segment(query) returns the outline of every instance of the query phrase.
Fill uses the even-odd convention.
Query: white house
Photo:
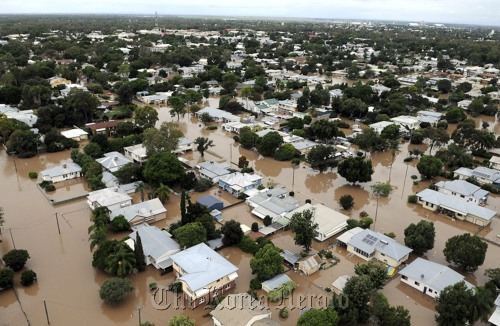
[[[140,237],[147,265],[152,265],[163,273],[165,273],[173,264],[171,256],[181,251],[179,244],[174,240],[171,237],[167,232],[162,230],[157,227],[149,225],[146,223],[131,227],[133,232],[128,236],[131,238],[125,241],[133,251],[138,233]]]
[[[262,182],[262,177],[255,174],[235,172],[233,173],[227,174],[220,176],[218,180],[218,184],[222,189],[227,191],[236,197],[244,193],[249,190],[257,188]]]
[[[247,203],[252,209],[251,213],[263,219],[268,215],[274,220],[284,216],[299,207],[299,201],[288,195],[288,190],[281,188],[274,188],[260,191],[246,200]]]
[[[291,280],[286,274],[278,274],[272,278],[263,282],[262,283],[262,289],[267,293],[289,282],[292,282],[292,278]]]
[[[173,153],[178,154],[183,154],[189,151],[193,151],[193,143],[190,139],[183,137],[182,136],[179,140],[177,147],[173,152],[172,150]]]
[[[427,122],[434,126],[441,120],[444,115],[443,113],[432,111],[422,110],[417,112],[417,117],[420,123],[425,122]]]
[[[74,128],[76,129],[65,130],[67,131],[62,131],[61,134],[62,135],[66,138],[71,139],[78,141],[84,140],[88,139],[88,133],[85,131],[79,128]]]
[[[479,166],[471,170],[467,168],[460,168],[454,171],[454,177],[464,180],[465,179],[471,178],[481,184],[492,184],[493,186],[500,187],[500,171],[481,166]]]
[[[219,178],[224,175],[231,173],[229,169],[231,164],[224,162],[225,163],[220,163],[212,161],[204,161],[206,162],[199,163],[196,167],[201,177],[211,180],[213,182],[218,182]]]
[[[399,243],[393,239],[382,234],[368,229],[362,229],[356,226],[356,228],[349,230],[337,238],[337,242],[341,245],[347,246],[347,251],[365,260],[376,259],[392,267],[397,267],[408,259],[409,255],[413,250]]]
[[[165,219],[167,210],[158,198],[153,199],[149,200],[132,205],[123,207],[116,209],[111,210],[110,219],[112,220],[119,215],[123,215],[128,222],[132,225],[135,225],[143,223],[153,223]]]
[[[40,173],[44,181],[48,181],[54,183],[76,178],[81,177],[81,168],[78,164],[71,162],[65,163],[50,168],[42,171]]]
[[[313,221],[319,225],[316,231],[315,239],[319,241],[324,241],[328,239],[341,232],[347,228],[347,220],[349,217],[326,206],[322,204],[317,204],[313,205],[307,202],[306,204],[286,214],[286,217],[290,220],[293,214],[302,212],[308,210],[313,211]]]
[[[421,258],[418,258],[399,272],[401,276],[401,282],[405,283],[418,290],[428,295],[433,298],[436,298],[444,288],[455,284],[463,280],[468,288],[474,288],[474,286],[466,281],[464,281],[464,276],[458,273],[446,266]]]
[[[374,123],[369,125],[369,127],[373,129],[376,133],[380,134],[384,128],[388,127],[387,126],[393,125],[396,123],[389,121],[379,121],[381,122]]]
[[[481,204],[486,203],[489,195],[489,192],[475,185],[464,180],[453,180],[451,181],[441,181],[435,184],[437,191],[448,195],[452,195],[463,199],[469,202],[476,204]]]
[[[493,325],[498,326],[500,325],[500,295],[498,295],[494,302],[495,308],[494,312],[493,312],[488,321],[489,323]]]
[[[113,187],[107,188],[95,191],[89,193],[87,197],[87,203],[92,210],[98,207],[107,207],[111,211],[124,207],[132,205],[132,198],[121,190],[121,188],[117,186]]]
[[[398,124],[401,128],[402,130],[411,131],[419,128],[420,124],[420,122],[418,118],[411,116],[406,116],[402,115],[404,116],[400,116],[389,119],[394,123]]]
[[[147,160],[146,148],[141,144],[136,144],[138,145],[127,146],[129,147],[124,147],[124,151],[125,157],[126,157],[132,160],[137,163],[142,164],[146,162]]]
[[[199,118],[202,114],[206,113],[214,119],[214,121],[219,122],[230,122],[241,121],[240,117],[234,115],[226,111],[221,110],[216,108],[208,107],[206,107],[196,112],[195,115]]]
[[[498,156],[492,156],[489,161],[491,168],[498,170],[500,170],[500,157]]]
[[[250,326],[254,325],[267,326],[279,326],[279,323],[271,319],[271,309],[247,293],[240,293],[236,294],[230,294],[210,312],[214,326]]]
[[[104,154],[104,157],[95,160],[102,165],[104,169],[110,172],[115,172],[125,165],[133,162],[132,160],[126,157],[122,154],[118,152],[110,152]]]

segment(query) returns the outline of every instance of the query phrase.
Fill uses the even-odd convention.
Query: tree
[[[197,146],[197,150],[199,151],[201,156],[204,157],[204,153],[208,148],[216,146],[213,143],[213,141],[208,139],[207,137],[197,137],[194,142]]]
[[[365,275],[369,278],[372,284],[372,288],[375,289],[381,288],[385,284],[387,280],[387,271],[386,266],[379,263],[373,261],[369,261],[369,262],[361,264],[356,264],[354,269],[357,276],[361,276]]]
[[[450,144],[447,149],[443,149],[438,151],[435,156],[438,158],[450,168],[450,170],[454,170],[461,167],[465,167],[472,168],[474,159],[472,155],[468,153],[466,149],[456,144]]]
[[[126,218],[122,215],[121,214],[119,215],[114,217],[110,224],[110,229],[115,232],[120,232],[130,230],[130,224]]]
[[[442,161],[438,158],[434,156],[427,155],[423,155],[417,164],[417,168],[418,170],[424,177],[429,179],[439,175],[442,171],[443,165]]]
[[[172,194],[172,189],[162,183],[160,183],[160,185],[154,189],[153,194],[154,197],[159,199],[162,204],[169,200],[170,196],[171,192]]]
[[[294,213],[291,218],[289,225],[291,230],[295,233],[294,239],[296,244],[304,247],[305,251],[309,251],[312,243],[313,238],[316,236],[316,231],[318,227],[318,223],[314,223],[314,211],[310,210],[303,210],[305,211]]]
[[[0,236],[2,232],[3,231],[1,231],[4,224],[5,223],[4,212],[2,207],[0,207]]]
[[[148,160],[144,169],[144,176],[149,183],[156,187],[162,184],[168,185],[172,185],[179,181],[182,176],[185,172],[185,168],[175,155],[169,152],[163,152],[152,155]]]
[[[186,200],[189,200],[189,196],[184,189],[181,194],[180,203],[181,225],[186,225],[188,222],[187,218],[186,205]]]
[[[240,81],[240,79],[236,74],[232,73],[227,73],[223,75],[222,80],[221,86],[225,89],[228,94],[232,94]]]
[[[415,254],[421,255],[430,250],[434,247],[435,237],[435,230],[433,222],[432,222],[422,220],[416,224],[412,223],[404,230],[405,240],[404,238],[405,245],[412,249]]]
[[[261,136],[260,140],[257,145],[257,150],[261,155],[266,156],[274,156],[276,151],[280,146],[283,142],[283,138],[277,132],[273,131],[268,133],[262,137]],[[240,136],[240,140],[241,142],[241,138]]]
[[[141,238],[139,232],[136,231],[136,237],[134,247],[134,254],[136,262],[136,266],[137,270],[141,272],[145,270],[146,268],[146,257],[145,257]]]
[[[14,281],[14,272],[12,269],[8,268],[3,268],[5,269],[0,269],[0,289],[5,289],[13,287]]]
[[[321,173],[329,168],[332,168],[338,165],[334,155],[336,151],[333,147],[329,146],[321,145],[317,145],[312,148],[307,154],[307,160],[311,165],[312,169],[318,169]]]
[[[374,172],[371,160],[366,160],[362,157],[351,157],[344,160],[339,164],[338,169],[338,173],[348,181],[355,184],[357,182],[366,182],[371,181],[371,176]]]
[[[220,232],[216,227],[214,218],[210,215],[209,214],[205,214],[201,216],[197,218],[196,218],[195,222],[201,223],[204,228],[205,228],[207,237],[207,240],[212,240],[220,237]]]
[[[91,142],[85,146],[84,149],[84,153],[90,156],[95,159],[100,158],[102,155],[103,154],[101,148],[97,143]]]
[[[117,245],[118,245],[118,241],[114,240],[110,240],[104,239],[99,245],[97,249],[93,254],[92,266],[102,271],[105,271],[107,264],[107,260],[110,255],[114,252]]]
[[[340,205],[341,205],[344,210],[348,210],[352,208],[354,205],[354,200],[352,196],[347,194],[348,195],[342,195],[339,200]]]
[[[105,302],[110,305],[116,305],[123,301],[134,288],[131,281],[129,279],[121,278],[112,278],[105,281],[102,285],[99,291],[100,298]]]
[[[263,220],[263,222],[264,226],[268,226],[272,224],[272,218],[268,215],[266,215]]]
[[[12,249],[6,254],[2,258],[5,263],[5,265],[15,271],[18,271],[22,269],[30,257],[28,251],[23,249]]]
[[[252,94],[252,88],[249,86],[244,86],[241,90],[241,96],[245,98],[246,100],[246,107],[245,107],[248,111],[248,99]]]
[[[241,227],[240,223],[234,220],[230,220],[226,222],[225,222],[221,229],[222,231],[223,236],[222,241],[224,246],[231,246],[239,244],[244,235],[242,230]]]
[[[368,276],[352,276],[346,283],[343,292],[349,303],[348,308],[338,311],[339,313],[341,323],[362,324],[366,323],[370,317],[370,309],[369,305],[372,288],[372,283]]]
[[[139,165],[132,163],[128,163],[124,165],[117,171],[113,173],[118,179],[121,184],[125,184],[135,182],[139,180],[142,176],[142,167]]]
[[[144,138],[143,145],[146,149],[147,155],[150,156],[157,153],[168,151],[173,151],[178,148],[179,141],[183,136],[183,134],[179,127],[177,123],[169,122],[163,122],[159,129],[153,128],[146,129],[144,132]]]
[[[38,140],[38,136],[29,130],[23,130],[17,129],[10,135],[7,147],[7,153],[16,153],[19,157],[23,157],[25,158],[35,156],[37,153]]]
[[[177,115],[177,120],[181,119],[180,118],[180,115],[185,115],[186,111],[186,104],[184,99],[180,96],[171,96],[168,100],[168,105],[171,106],[170,113],[172,117],[176,115]]]
[[[86,91],[76,88],[72,88],[68,94],[63,104],[63,106],[68,113],[72,115],[73,122],[77,125],[82,125],[86,122],[91,122],[99,104],[99,100],[92,94]]]
[[[154,128],[156,123],[158,120],[158,111],[152,107],[150,106],[146,106],[142,107],[138,107],[135,111],[135,124],[144,129],[153,128]]]
[[[312,309],[305,312],[300,316],[297,322],[297,326],[314,326],[323,325],[334,326],[338,325],[339,319],[337,312],[330,308],[326,308],[324,309]]]
[[[168,326],[195,326],[196,324],[195,320],[190,317],[186,315],[179,315],[171,318],[168,323]]]
[[[396,140],[399,138],[400,134],[400,126],[395,124],[392,124],[387,126],[381,131],[380,135],[382,139],[391,140]]]
[[[465,119],[466,117],[466,115],[462,109],[458,107],[451,107],[446,111],[445,118],[448,123],[457,123]]]
[[[442,79],[437,82],[437,87],[440,92],[444,93],[448,93],[450,92],[452,88],[451,81],[447,79]]]
[[[135,184],[135,192],[140,192],[141,200],[143,203],[145,199],[145,191],[149,189],[150,189],[148,185],[141,181]]]
[[[455,236],[446,240],[445,248],[443,252],[446,258],[447,262],[452,263],[462,270],[468,272],[475,272],[479,266],[483,264],[488,246],[488,244],[482,241],[478,236],[466,233],[464,234]]]
[[[447,131],[443,129],[435,127],[430,127],[423,129],[422,132],[425,138],[429,139],[430,143],[429,150],[429,154],[431,153],[433,148],[435,146],[439,147],[447,144],[450,138],[450,137]]]
[[[283,258],[280,254],[280,249],[276,247],[271,243],[266,245],[257,251],[254,258],[252,258],[250,262],[250,266],[252,270],[252,274],[257,274],[258,279],[262,281],[269,279],[273,277],[278,274],[283,273],[284,269],[283,264]]]
[[[178,228],[174,232],[175,239],[179,242],[180,247],[184,249],[194,246],[203,242],[207,241],[207,236],[206,231],[202,224],[198,222],[192,222]]]
[[[93,251],[96,246],[100,247],[102,243],[106,240],[107,236],[107,229],[105,225],[97,225],[95,224],[91,226],[92,230],[88,230],[91,232],[89,232],[90,250]]]
[[[371,301],[371,305],[373,313],[373,316],[377,322],[377,325],[384,326],[411,326],[411,317],[409,311],[402,306],[395,306],[397,307],[390,306],[384,294],[380,292],[376,292],[373,296]]]
[[[25,270],[27,271],[23,271],[21,275],[21,284],[24,286],[28,286],[32,284],[36,281],[37,277],[37,274],[32,270]]]
[[[214,118],[207,112],[203,112],[199,117],[200,121],[205,125],[214,121]]]
[[[257,143],[259,136],[248,127],[243,127],[240,131],[239,139],[242,147],[247,149],[251,149],[255,147]]]
[[[123,277],[127,275],[132,273],[136,263],[135,254],[127,244],[123,242],[119,242],[115,247],[115,251],[108,256],[106,263],[106,272],[119,277]]]
[[[467,325],[470,317],[470,311],[474,301],[474,293],[472,289],[467,288],[466,284],[462,281],[450,286],[449,286],[442,290],[436,300],[437,301],[436,310],[439,314],[434,318],[439,326],[458,325]]]
[[[295,147],[291,143],[287,143],[282,145],[281,145],[277,151],[275,153],[274,158],[279,161],[288,161],[294,158],[296,151]]]

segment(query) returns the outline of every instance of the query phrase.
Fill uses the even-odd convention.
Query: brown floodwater
[[[211,319],[206,316],[208,310],[155,309],[147,285],[153,281],[165,286],[175,281],[172,272],[162,276],[151,266],[145,272],[130,276],[136,288],[128,299],[118,307],[109,307],[99,300],[98,289],[108,276],[91,268],[92,255],[89,249],[87,230],[90,212],[84,199],[54,207],[28,176],[29,171],[39,171],[69,159],[69,151],[58,153],[44,154],[28,159],[15,159],[2,149],[0,153],[0,206],[4,208],[6,221],[2,231],[1,255],[14,247],[28,250],[31,256],[26,267],[38,273],[38,283],[26,289],[20,285],[20,274],[16,273],[15,290],[31,325],[47,325],[43,302],[45,298],[51,325],[137,325],[139,316],[137,308],[141,307],[141,318],[164,326],[172,316],[186,312],[196,319],[198,325],[211,325]],[[232,140],[232,134],[217,130],[211,131],[201,128],[196,118],[187,115],[179,120],[180,126],[187,137],[193,140],[199,136],[209,137],[216,145],[201,158],[197,151],[184,155],[192,163],[209,160],[238,162],[238,156],[245,155],[257,173],[264,176],[264,184],[273,184],[295,190],[295,197],[303,203],[307,198],[341,211],[338,201],[342,195],[349,194],[354,197],[354,209],[344,213],[356,218],[363,211],[376,218],[374,229],[380,232],[394,232],[398,241],[403,242],[403,230],[410,224],[425,219],[435,222],[437,234],[435,248],[427,253],[427,258],[446,265],[442,251],[448,238],[466,232],[477,232],[478,228],[470,223],[454,221],[407,202],[407,196],[426,188],[429,182],[412,183],[411,175],[419,176],[415,160],[409,163],[403,161],[411,148],[416,147],[425,150],[425,145],[416,146],[403,143],[394,157],[389,152],[370,154],[375,171],[373,181],[390,182],[395,188],[391,195],[378,201],[373,196],[368,183],[352,185],[334,171],[319,173],[304,164],[294,170],[289,162],[278,162],[241,148]],[[344,250],[335,246],[335,238],[320,243],[314,241],[313,250],[330,249],[340,260],[338,264],[307,277],[293,271],[286,272],[299,285],[294,295],[329,295],[325,290],[339,275],[353,274],[355,264],[362,261],[355,257],[349,257]],[[403,304],[412,314],[412,323],[416,325],[430,325],[434,323],[434,302],[402,284],[395,277],[382,290],[392,305]],[[4,325],[25,325],[29,324],[12,289],[0,292],[0,323]],[[251,256],[233,248],[225,248],[219,252],[240,268],[236,291],[247,291],[252,277],[249,263]],[[466,278],[473,283],[483,285],[485,281],[484,269],[498,267],[500,251],[498,246],[490,244],[484,265]],[[249,226],[255,221],[262,225],[262,220],[252,215],[244,203],[223,211],[224,220],[234,219]],[[58,200],[78,195],[88,190],[82,179],[60,184],[52,196]],[[172,195],[166,206],[168,219],[156,223],[157,227],[166,227],[179,219],[179,197]],[[291,231],[281,231],[270,238],[280,247],[298,253],[302,249],[295,245]],[[497,242],[496,234],[500,234],[500,224],[497,217],[490,227],[481,231],[480,235]],[[284,324],[294,324],[299,316],[298,310],[291,311],[288,320],[281,320],[275,308],[272,318]],[[176,121],[165,108],[158,108],[160,121]],[[491,195],[487,207],[499,211],[500,197]],[[498,133],[498,124],[494,117],[478,117],[490,123],[489,129]],[[225,204],[235,203],[235,199],[224,193],[220,196]],[[194,200],[205,194],[214,194],[215,187],[204,193],[191,195]],[[58,216],[61,234],[58,234],[56,212]],[[119,239],[127,234],[123,233],[112,236]],[[135,193],[134,202],[140,201],[139,196]]]

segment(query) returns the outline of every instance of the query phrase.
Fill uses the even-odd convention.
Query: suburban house
[[[470,178],[476,181],[481,184],[490,184],[497,187],[500,187],[500,171],[481,166],[479,166],[473,169],[465,168],[460,168],[454,171],[454,177],[463,180]]]
[[[236,294],[230,294],[210,312],[214,326],[250,326],[254,325],[267,326],[279,326],[279,323],[271,319],[271,309],[247,293],[240,293]]]
[[[88,133],[85,131],[79,128],[74,128],[76,129],[65,130],[67,131],[61,131],[61,135],[68,139],[72,139],[78,141],[87,140],[88,138]]]
[[[229,171],[230,165],[229,163],[219,163],[212,161],[204,161],[206,162],[199,163],[196,167],[201,177],[211,180],[213,182],[217,182],[220,177],[227,174],[232,173]]]
[[[425,122],[429,123],[433,126],[436,126],[439,121],[443,118],[444,114],[440,112],[422,110],[417,112],[417,117],[420,123]]]
[[[331,284],[333,292],[338,295],[341,295],[347,282],[352,276],[348,275],[341,275]]]
[[[190,140],[188,138],[182,137],[179,140],[177,147],[173,152],[173,153],[178,154],[183,154],[189,151],[192,151],[194,143]]]
[[[229,174],[223,175],[219,177],[218,182],[219,187],[237,197],[249,190],[257,188],[262,182],[262,177],[255,174],[235,172]]]
[[[143,223],[153,223],[165,219],[167,210],[158,198],[153,199],[149,200],[132,205],[119,208],[111,210],[110,219],[113,220],[116,216],[123,215],[128,222],[132,225],[137,225]]]
[[[141,144],[136,144],[138,145],[127,146],[129,147],[124,147],[124,151],[125,157],[126,157],[132,160],[137,163],[142,164],[146,162],[147,160],[146,148]]]
[[[87,203],[92,210],[98,207],[107,207],[111,211],[128,206],[132,205],[132,198],[128,195],[118,186],[107,188],[95,191],[89,193],[87,197]]]
[[[47,169],[40,172],[42,179],[45,181],[54,182],[52,183],[60,182],[71,179],[77,178],[82,176],[81,172],[82,168],[78,164],[71,162],[65,163]]]
[[[110,136],[115,133],[117,125],[118,125],[118,121],[112,120],[108,121],[95,123],[89,123],[85,125],[85,126],[91,130],[92,134],[105,134],[109,136]]]
[[[489,224],[494,216],[498,213],[487,208],[479,206],[466,200],[453,195],[449,195],[429,189],[426,189],[418,193],[417,192],[418,201],[423,207],[432,211],[437,211],[439,212],[460,220],[464,220],[481,226],[485,226]]]
[[[214,121],[219,122],[233,122],[238,121],[238,123],[241,119],[237,116],[225,111],[215,108],[210,107],[206,107],[196,112],[195,114],[199,119],[202,114],[206,113],[214,119]]]
[[[468,202],[471,202],[477,204],[484,204],[488,200],[489,192],[479,187],[464,180],[453,180],[451,181],[441,181],[435,184],[437,191],[448,195],[452,195],[457,197],[462,198]]]
[[[133,161],[122,154],[118,152],[110,152],[104,154],[104,157],[95,160],[100,164],[101,164],[106,171],[112,172],[112,173],[117,171],[123,166],[129,163],[133,163]]]
[[[319,241],[324,241],[341,232],[347,228],[347,220],[349,217],[326,206],[322,204],[317,204],[313,205],[309,203],[307,203],[290,212],[285,216],[290,220],[294,214],[309,210],[313,212],[313,219],[314,223],[318,224],[318,228],[316,230],[316,234],[315,239]]]
[[[207,207],[210,211],[215,210],[222,210],[224,205],[222,201],[210,195],[206,195],[196,200],[196,202]]]
[[[393,125],[396,123],[389,121],[381,121],[369,125],[369,127],[373,129],[377,134],[380,134],[384,128],[388,127],[387,126]]]
[[[498,326],[500,325],[500,295],[498,295],[494,302],[495,308],[494,312],[492,314],[488,320],[489,323],[493,325]]]
[[[314,273],[320,269],[322,264],[322,261],[320,257],[316,254],[305,258],[298,261],[298,270],[299,270],[306,275],[310,275]]]
[[[495,169],[496,170],[500,170],[500,156],[492,156],[489,161],[491,168]]]
[[[177,280],[182,283],[182,288],[185,300],[190,307],[194,308],[204,303],[208,304],[213,298],[232,290],[235,286],[235,281],[238,276],[237,271],[239,269],[204,243],[201,243],[197,245],[184,250],[171,256],[173,263],[173,267]]]
[[[278,274],[272,278],[263,282],[262,283],[262,289],[267,293],[268,293],[273,290],[278,288],[286,283],[291,282],[292,282],[292,278],[291,280],[286,274]]]
[[[155,226],[151,226],[146,223],[131,227],[133,232],[128,236],[131,238],[125,241],[133,251],[138,233],[140,237],[147,265],[152,265],[159,270],[163,274],[167,272],[172,267],[173,263],[171,256],[181,251],[178,243],[171,238],[169,233]]]
[[[413,250],[399,243],[393,239],[378,232],[357,227],[347,231],[337,238],[337,242],[341,245],[347,246],[347,251],[367,261],[372,259],[376,259],[392,267],[397,267],[408,259],[409,255]]]
[[[433,298],[436,298],[444,288],[455,284],[463,280],[468,288],[474,288],[473,285],[464,280],[464,276],[458,273],[446,266],[421,258],[417,258],[417,259],[398,272],[401,276],[401,281],[426,294]]]
[[[256,195],[249,197],[246,201],[249,206],[253,208],[251,213],[263,219],[267,216],[269,216],[274,220],[285,216],[286,214],[291,212],[299,207],[299,201],[288,195],[288,190],[281,188],[275,188],[273,189],[269,189],[258,192]]]
[[[392,122],[400,126],[402,131],[411,131],[419,128],[420,124],[420,122],[418,118],[411,116],[400,116],[389,119],[392,121]]]

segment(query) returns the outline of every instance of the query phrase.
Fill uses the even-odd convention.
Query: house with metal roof
[[[473,289],[475,286],[464,280],[464,276],[458,273],[446,266],[421,258],[417,258],[417,259],[397,273],[401,275],[401,282],[405,283],[412,287],[433,298],[436,298],[444,288],[455,284],[459,282],[464,281],[467,287]]]
[[[115,187],[106,188],[95,191],[89,193],[87,197],[87,203],[92,210],[98,207],[107,207],[111,211],[128,206],[132,205],[132,198],[128,195],[118,186],[113,186]]]
[[[307,203],[286,214],[285,217],[290,220],[295,213],[300,213],[309,210],[313,212],[313,222],[319,225],[316,230],[315,239],[319,241],[324,241],[328,239],[341,232],[347,228],[347,220],[349,217],[326,206],[319,203],[314,205]]]
[[[258,325],[277,326],[281,324],[271,319],[271,309],[267,306],[263,305],[260,301],[256,299],[247,293],[239,293],[237,294],[230,294],[210,312],[213,322],[215,326],[247,326]]]
[[[500,187],[500,171],[481,166],[479,166],[473,169],[465,168],[460,168],[454,171],[454,177],[463,180],[470,178],[476,181],[480,184],[490,184],[496,187]]]
[[[487,208],[476,205],[476,204],[461,198],[451,195],[446,194],[429,189],[425,189],[417,194],[418,202],[425,208],[432,211],[437,211],[456,219],[463,220],[476,224],[480,226],[485,226],[491,223],[492,218],[497,214],[496,212]]]
[[[384,128],[388,127],[387,126],[393,125],[396,123],[389,121],[382,121],[374,123],[373,123],[368,126],[373,129],[377,134],[380,134]]]
[[[258,187],[262,182],[262,177],[255,174],[235,172],[233,173],[227,174],[220,176],[218,180],[218,184],[223,190],[227,191],[236,197],[250,190]]]
[[[182,288],[186,301],[190,307],[194,308],[204,303],[209,303],[216,297],[232,290],[235,286],[235,281],[238,276],[237,272],[238,268],[205,244],[202,243],[184,250],[171,256],[173,263],[173,267],[177,280],[182,283]]]
[[[496,170],[500,170],[500,156],[492,156],[489,161],[491,168],[495,169]]]
[[[142,145],[144,144],[136,144],[138,145],[127,146],[129,147],[124,147],[124,151],[125,157],[126,157],[132,160],[137,163],[142,164],[146,162],[148,158],[146,152],[146,148]]]
[[[216,122],[228,122],[241,121],[240,117],[239,117],[228,112],[217,108],[207,107],[204,108],[196,112],[195,115],[199,118],[202,114],[206,113],[212,117]]]
[[[435,184],[437,191],[445,194],[455,196],[463,199],[467,201],[476,204],[482,204],[486,203],[489,195],[488,191],[484,190],[478,186],[468,182],[464,180],[453,180],[451,181],[441,181]]]
[[[331,284],[333,291],[335,294],[340,295],[342,294],[345,286],[347,282],[352,276],[348,275],[341,275]]]
[[[494,311],[488,320],[489,323],[496,326],[500,326],[500,296],[499,294],[494,302],[495,308],[495,310]]]
[[[165,219],[167,210],[158,198],[153,199],[149,200],[132,205],[119,208],[111,210],[110,217],[111,220],[120,215],[123,215],[128,222],[132,225],[137,225],[143,223],[153,223]]]
[[[45,181],[54,182],[52,183],[60,182],[71,179],[77,178],[82,176],[81,172],[82,168],[77,164],[72,162],[67,162],[69,163],[64,163],[47,169],[40,172],[41,177]]]
[[[417,117],[420,123],[425,122],[429,123],[434,126],[443,118],[444,114],[440,112],[430,111],[426,110],[422,110],[417,112]]]
[[[268,189],[260,191],[253,196],[249,197],[246,201],[249,206],[253,208],[251,213],[263,219],[268,215],[274,220],[278,219],[285,216],[288,213],[299,207],[299,201],[289,195],[287,190],[282,188],[276,188],[272,189]]]
[[[278,274],[272,278],[263,282],[262,283],[262,289],[267,293],[285,284],[285,283],[292,282],[292,279],[285,274]]]
[[[79,128],[75,128],[73,129],[68,130],[64,131],[61,131],[61,135],[68,139],[72,139],[78,141],[84,140],[88,139],[88,132],[85,131]]]
[[[372,259],[376,259],[392,267],[397,267],[408,259],[409,255],[413,250],[399,243],[393,239],[378,232],[367,229],[362,229],[358,227],[348,231],[338,238],[341,244],[345,244],[347,247],[347,251],[367,261]]]
[[[146,263],[148,265],[152,265],[164,274],[168,269],[172,267],[173,263],[171,256],[181,251],[179,244],[171,238],[171,235],[166,231],[160,229],[160,228],[143,223],[132,227],[133,232],[128,236],[131,238],[125,241],[133,251],[134,249],[138,233],[140,237],[145,257]]]
[[[394,123],[400,126],[401,130],[405,131],[409,131],[414,130],[419,128],[420,122],[418,118],[412,116],[408,116],[404,115],[400,116],[389,119]]]
[[[196,167],[200,175],[201,176],[214,182],[218,182],[219,177],[231,173],[230,169],[230,164],[225,162],[221,163],[216,162],[212,161],[204,161],[206,162],[199,163]]]
[[[305,258],[298,261],[298,270],[299,270],[306,275],[310,275],[314,273],[320,269],[322,264],[322,259],[316,254]]]
[[[104,169],[110,172],[115,172],[119,170],[120,168],[129,163],[133,163],[133,161],[122,154],[121,153],[115,151],[115,152],[104,153],[104,157],[95,160],[102,165]]]
[[[196,200],[196,202],[207,207],[210,210],[219,210],[219,211],[223,209],[224,203],[220,200],[210,195],[206,195]]]
[[[177,147],[173,152],[172,150],[173,153],[178,154],[183,154],[189,151],[193,151],[193,149],[194,143],[189,139],[185,137],[181,137],[179,140]]]

